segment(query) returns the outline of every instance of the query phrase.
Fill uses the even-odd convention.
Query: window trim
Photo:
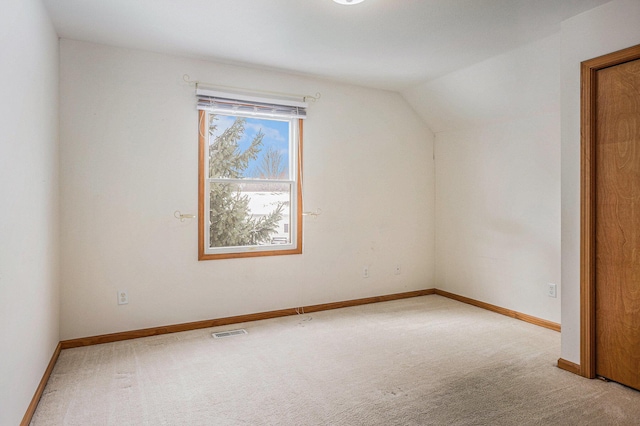
[[[207,174],[206,161],[206,148],[208,131],[207,126],[207,117],[208,111],[199,110],[198,138],[199,142],[198,147],[198,260],[209,260],[256,257],[302,254],[303,231],[302,214],[303,203],[302,190],[303,138],[303,120],[298,118],[297,146],[296,177],[296,203],[295,222],[297,226],[295,238],[295,247],[291,249],[249,250],[239,252],[217,253],[206,253],[205,245],[206,229],[206,221],[208,217],[208,210],[205,205],[205,195]],[[296,118],[291,122],[295,125]]]

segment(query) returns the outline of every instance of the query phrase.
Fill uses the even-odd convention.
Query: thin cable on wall
[[[299,119],[299,140],[297,160],[298,177],[300,188],[300,217],[306,217],[317,218],[323,212],[318,208],[314,211],[305,211],[304,169],[301,149],[302,141],[302,123],[306,116],[307,102],[316,102],[320,99],[321,95],[318,91],[315,96],[249,89],[229,86],[223,86],[192,80],[188,74],[183,74],[183,80],[187,83],[195,86],[198,103],[198,109],[206,111],[218,111],[241,112],[247,114],[255,114],[268,116],[279,114]],[[201,112],[199,126],[199,133],[206,132],[206,127],[202,121],[208,115]],[[300,303],[300,307],[295,309],[298,315],[305,315],[304,304]],[[300,323],[313,320],[311,315],[307,315]],[[293,99],[302,99],[302,103],[298,101]],[[274,95],[281,99],[273,99]],[[301,302],[305,299],[300,295]],[[207,137],[201,133],[202,138]],[[232,91],[239,93],[228,93]],[[304,237],[302,242],[304,246]]]

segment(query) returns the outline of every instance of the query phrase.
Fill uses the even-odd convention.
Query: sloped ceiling
[[[557,32],[563,20],[602,4],[609,0],[367,0],[357,5],[343,6],[329,0],[43,0],[60,37],[72,39],[303,74],[376,88],[398,91],[428,81]]]

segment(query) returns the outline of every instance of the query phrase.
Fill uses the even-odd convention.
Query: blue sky
[[[261,130],[264,135],[263,139],[262,150],[257,159],[249,163],[247,170],[249,174],[256,164],[260,162],[262,153],[266,151],[271,146],[281,152],[288,171],[289,157],[289,122],[266,119],[254,118],[246,118],[245,132],[243,137],[239,143],[239,148],[244,151],[248,147],[255,136]],[[226,115],[216,114],[217,120],[217,130],[213,136],[217,136],[233,124],[235,117]],[[213,142],[213,137],[210,142]]]

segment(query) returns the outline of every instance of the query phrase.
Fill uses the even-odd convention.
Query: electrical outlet
[[[557,296],[557,285],[552,283],[548,283],[547,286],[547,294],[549,297],[556,298]]]
[[[368,266],[364,266],[363,269],[362,274],[363,272],[363,278],[369,278],[369,268]]]
[[[117,299],[118,305],[123,305],[128,304],[129,301],[128,296],[128,292],[125,290],[119,290],[117,293]]]
[[[396,275],[400,275],[401,273],[401,269],[400,265],[396,265],[395,267],[394,274]]]

